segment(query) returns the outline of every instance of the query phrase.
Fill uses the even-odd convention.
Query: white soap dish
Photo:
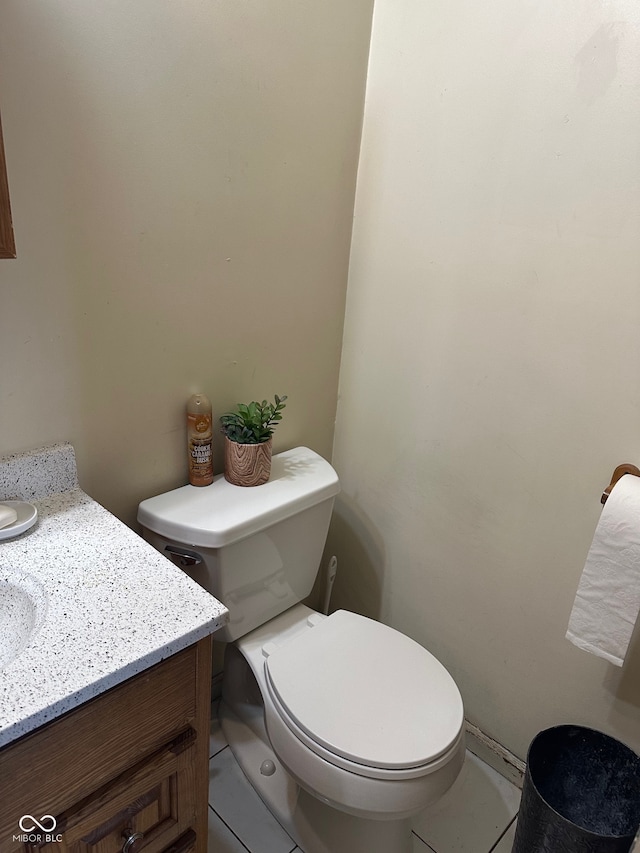
[[[0,529],[0,540],[16,537],[30,528],[36,523],[38,514],[37,509],[33,504],[27,502],[15,500],[6,500],[0,502],[0,506],[5,506],[13,510],[17,513],[17,517],[15,521]]]

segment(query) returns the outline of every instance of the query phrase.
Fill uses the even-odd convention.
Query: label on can
[[[212,414],[204,413],[193,414],[189,413],[187,419],[189,466],[189,480],[192,485],[209,485],[213,479],[212,452]]]

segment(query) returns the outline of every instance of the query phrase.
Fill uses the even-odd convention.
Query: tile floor
[[[520,798],[519,789],[475,756],[467,751],[467,758],[460,776],[452,788],[437,805],[416,816],[413,823],[413,853],[511,853],[515,828],[515,820]],[[227,744],[217,720],[217,705],[213,706],[210,743],[209,826],[208,853],[303,853],[271,815],[246,780]]]

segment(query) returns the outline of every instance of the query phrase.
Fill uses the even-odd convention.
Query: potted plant
[[[224,471],[226,480],[237,486],[254,486],[264,484],[269,478],[271,467],[272,445],[272,436],[277,424],[281,419],[287,397],[275,395],[274,403],[268,403],[265,399],[260,403],[254,401],[248,404],[238,404],[235,411],[222,415],[220,419],[225,445],[225,458]]]

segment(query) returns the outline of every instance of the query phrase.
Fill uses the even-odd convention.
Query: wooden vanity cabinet
[[[15,742],[0,750],[0,849],[5,853],[177,853],[206,853],[211,653],[211,641],[208,637]],[[40,819],[45,815],[54,818],[57,827],[47,834],[38,828],[25,834],[18,823],[25,814]]]

